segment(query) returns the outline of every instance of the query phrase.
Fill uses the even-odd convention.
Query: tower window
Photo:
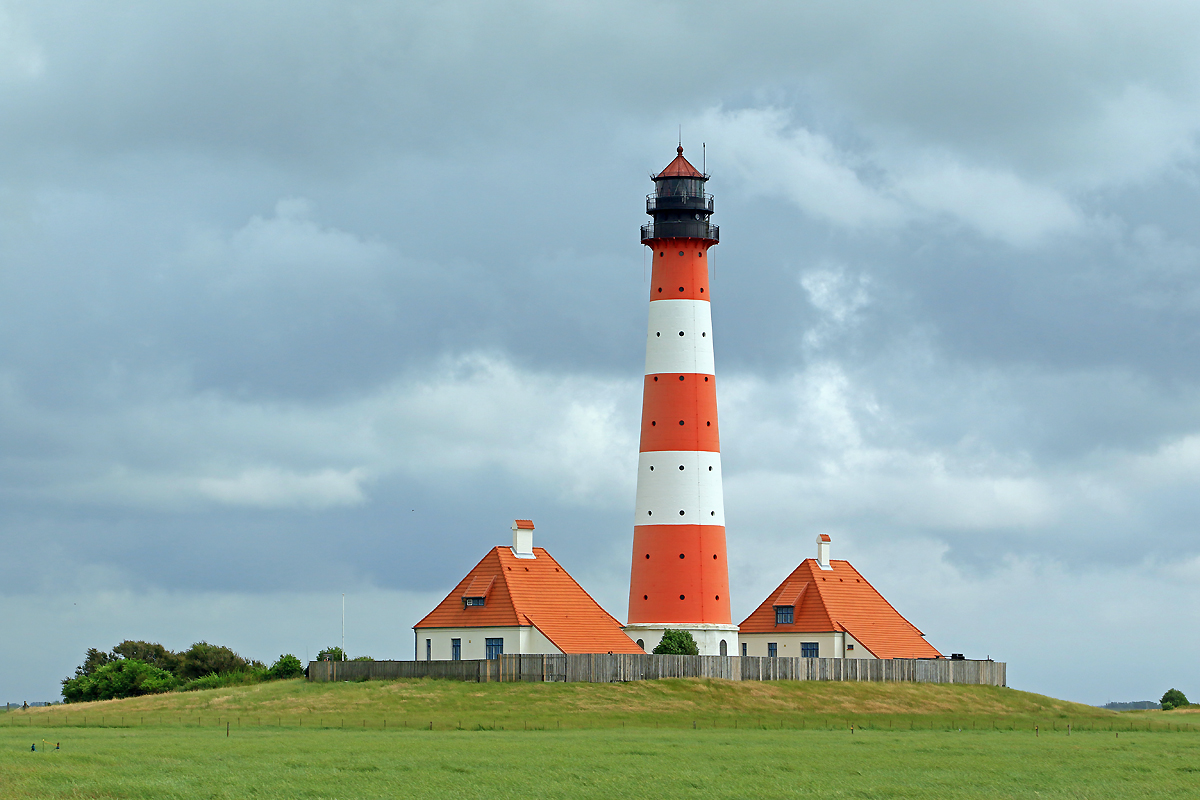
[[[684,424],[684,420],[680,420],[679,423],[680,426],[683,426]]]
[[[685,558],[685,554],[683,553],[682,552],[679,556],[680,559],[684,559]]]
[[[679,331],[679,336],[682,337],[685,335],[684,331]]]
[[[647,554],[645,554],[645,558],[648,559],[650,558],[650,556],[647,552]]]
[[[679,251],[679,256],[684,256],[684,251]]]
[[[682,594],[679,596],[680,600],[684,600],[685,599],[685,595]]]
[[[685,515],[685,511],[684,510],[680,510],[679,514],[682,516]]]
[[[686,289],[682,286],[678,288],[680,292],[684,292],[685,290]]]
[[[685,466],[684,465],[680,465],[679,468],[679,470],[683,471],[685,468]]]

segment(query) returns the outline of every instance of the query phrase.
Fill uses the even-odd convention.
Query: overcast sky
[[[87,648],[144,638],[178,649],[203,638],[265,661],[338,643],[344,591],[349,654],[411,659],[414,624],[494,545],[510,543],[513,517],[532,517],[536,537],[613,615],[626,616],[648,286],[638,237],[650,175],[672,159],[680,125],[687,156],[708,169],[723,241],[713,252],[713,307],[734,618],[740,622],[814,547],[820,531],[940,650],[1008,661],[1010,686],[1080,701],[1155,699],[1172,686],[1200,696],[1200,388],[1200,163],[1200,6],[1192,2],[618,3],[0,2],[0,653],[0,701],[52,700]]]

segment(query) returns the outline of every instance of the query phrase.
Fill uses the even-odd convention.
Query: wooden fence
[[[799,680],[942,683],[1006,686],[1006,663],[991,661],[937,659],[848,659],[781,657],[695,656],[631,654],[520,655],[507,654],[491,660],[435,661],[387,661],[311,662],[307,672],[309,681],[354,681],[428,677],[472,682],[513,681],[538,682],[583,682],[604,683],[673,678],[715,678],[729,680]]]

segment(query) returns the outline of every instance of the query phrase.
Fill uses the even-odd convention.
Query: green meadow
[[[1013,690],[990,687],[796,682],[655,681],[624,684],[471,684],[423,680],[315,685],[296,681],[39,709],[0,715],[0,796],[25,798],[366,798],[403,796],[617,798],[667,797],[1034,798],[1200,797],[1200,728],[1189,711],[1116,713]]]

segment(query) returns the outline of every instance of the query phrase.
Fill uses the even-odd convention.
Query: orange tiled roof
[[[678,146],[677,151],[678,155],[665,169],[656,176],[658,178],[681,177],[689,177],[702,178],[705,176],[699,171],[684,158],[682,146]]]
[[[542,548],[533,548],[535,559],[517,559],[509,547],[499,546],[492,549],[436,608],[413,627],[418,628],[465,628],[533,625],[564,653],[639,653],[644,652],[621,629],[621,623],[610,615]],[[485,606],[464,607],[462,597],[470,596],[468,588],[490,586]]]
[[[830,560],[831,570],[821,570],[814,559],[805,559],[739,627],[740,633],[812,633],[832,631],[846,631],[878,658],[931,658],[941,656],[923,637],[922,633],[895,610],[846,560]],[[793,624],[776,626],[774,605],[790,605],[794,603]]]

